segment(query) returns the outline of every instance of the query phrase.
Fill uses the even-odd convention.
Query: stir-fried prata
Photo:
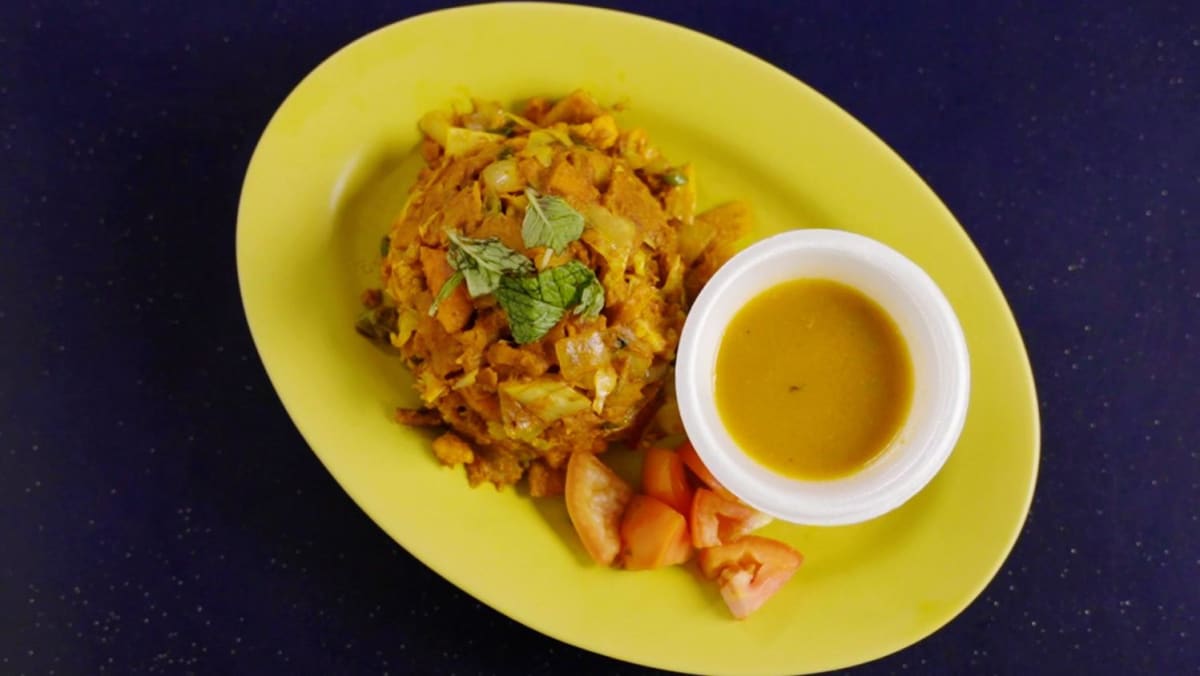
[[[556,101],[530,99],[518,116],[494,103],[476,101],[468,112],[433,111],[420,119],[425,166],[383,244],[382,290],[363,294],[367,310],[358,327],[363,333],[397,349],[414,374],[423,409],[397,411],[400,422],[449,428],[432,446],[442,463],[465,465],[471,486],[486,481],[504,487],[527,475],[532,496],[560,493],[567,459],[574,451],[603,452],[611,442],[635,443],[679,428],[667,396],[672,362],[689,301],[734,250],[734,242],[750,228],[750,212],[743,202],[728,203],[697,214],[697,180],[691,164],[672,165],[639,128],[620,129],[613,114],[582,91]]]

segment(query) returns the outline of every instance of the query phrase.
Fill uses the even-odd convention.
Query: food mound
[[[432,445],[443,464],[464,464],[471,486],[488,480],[498,487],[514,484],[527,474],[532,496],[560,494],[567,460],[574,452],[601,452],[612,442],[638,443],[664,399],[688,301],[733,252],[733,243],[749,229],[749,211],[743,203],[730,203],[698,214],[696,180],[692,165],[671,165],[640,129],[619,129],[614,116],[585,93],[576,92],[554,103],[538,97],[527,102],[520,116],[478,100],[467,112],[428,112],[419,123],[425,137],[420,150],[427,162],[384,243],[383,291],[364,294],[368,310],[358,329],[398,350],[412,371],[424,409],[397,411],[400,422],[449,427]]]

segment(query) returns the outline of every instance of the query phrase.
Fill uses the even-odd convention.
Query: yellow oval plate
[[[964,231],[926,185],[885,145],[839,108],[785,73],[720,41],[669,24],[606,10],[539,4],[481,5],[418,16],[365,36],[332,56],[301,83],[272,118],[249,165],[238,212],[237,263],[246,315],[265,368],[298,429],[347,492],[396,541],[451,582],[510,617],[557,639],[616,658],[678,671],[750,674],[828,670],[872,660],[912,644],[952,619],[986,586],[1013,545],[1031,502],[1040,447],[1032,376],[1016,325],[997,284]],[[429,435],[391,422],[394,406],[416,404],[405,369],[354,333],[361,290],[377,285],[379,244],[420,165],[416,121],[423,112],[474,96],[513,103],[534,95],[563,95],[581,86],[605,102],[629,104],[622,123],[644,126],[671,159],[696,163],[702,203],[742,198],[753,203],[759,223],[755,238],[798,226],[840,228],[878,238],[921,264],[949,295],[968,337],[973,383],[970,413],[959,444],[940,476],[910,503],[883,518],[853,527],[807,528],[774,523],[764,534],[789,541],[808,557],[790,584],[748,621],[732,621],[714,588],[685,567],[637,574],[593,566],[577,542],[560,499],[534,500],[513,491],[469,490],[463,472],[439,467],[429,452]]]

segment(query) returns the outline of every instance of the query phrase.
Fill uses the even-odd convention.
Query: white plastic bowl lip
[[[863,522],[898,508],[925,487],[943,466],[959,438],[966,416],[970,386],[969,359],[963,331],[949,302],[927,273],[896,250],[868,237],[840,230],[813,229],[788,231],[760,241],[734,256],[718,270],[696,299],[686,319],[677,354],[676,383],[679,408],[686,433],[709,470],[730,491],[751,506],[780,519],[798,524],[830,526]],[[825,481],[796,480],[770,471],[746,455],[725,429],[715,403],[715,363],[724,331],[735,313],[760,292],[781,283],[800,278],[826,278],[854,287],[879,304],[894,320],[906,344],[913,367],[913,396],[909,415],[894,439],[870,464],[849,476]]]

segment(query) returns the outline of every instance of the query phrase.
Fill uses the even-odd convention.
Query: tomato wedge
[[[729,491],[715,478],[704,464],[690,441],[684,441],[677,450],[678,455],[683,463],[705,486],[728,500],[737,501],[736,497]]]
[[[666,554],[663,565],[668,566],[686,563],[691,557],[694,551],[690,535],[685,527],[685,529],[680,538],[676,540]]]
[[[660,500],[647,495],[635,495],[627,507],[621,522],[620,531],[622,546],[621,562],[627,570],[641,570],[657,568],[678,563],[680,546],[684,547],[684,561],[689,551],[686,521],[680,513]]]
[[[577,452],[572,454],[568,462],[565,483],[565,501],[569,517],[586,550],[595,561],[604,565],[611,565],[621,548],[619,529],[623,512],[633,495],[633,489],[592,453]]]
[[[699,555],[699,562],[702,573],[707,577],[718,581],[722,598],[736,618],[743,619],[758,609],[790,579],[803,562],[803,555],[784,543],[759,536],[748,535],[732,543],[702,550]]]
[[[755,531],[773,522],[774,518],[768,514],[753,509],[754,514],[742,524],[742,526],[736,534],[731,536],[735,538]]]
[[[708,489],[702,488],[696,491],[690,512],[690,526],[693,545],[698,548],[711,547],[729,543],[767,524],[773,519],[769,516],[734,500],[727,499]]]
[[[688,482],[682,459],[674,451],[663,448],[650,448],[644,452],[642,470],[642,490],[648,495],[662,501],[673,508],[681,514],[689,514],[693,495],[692,489]]]

